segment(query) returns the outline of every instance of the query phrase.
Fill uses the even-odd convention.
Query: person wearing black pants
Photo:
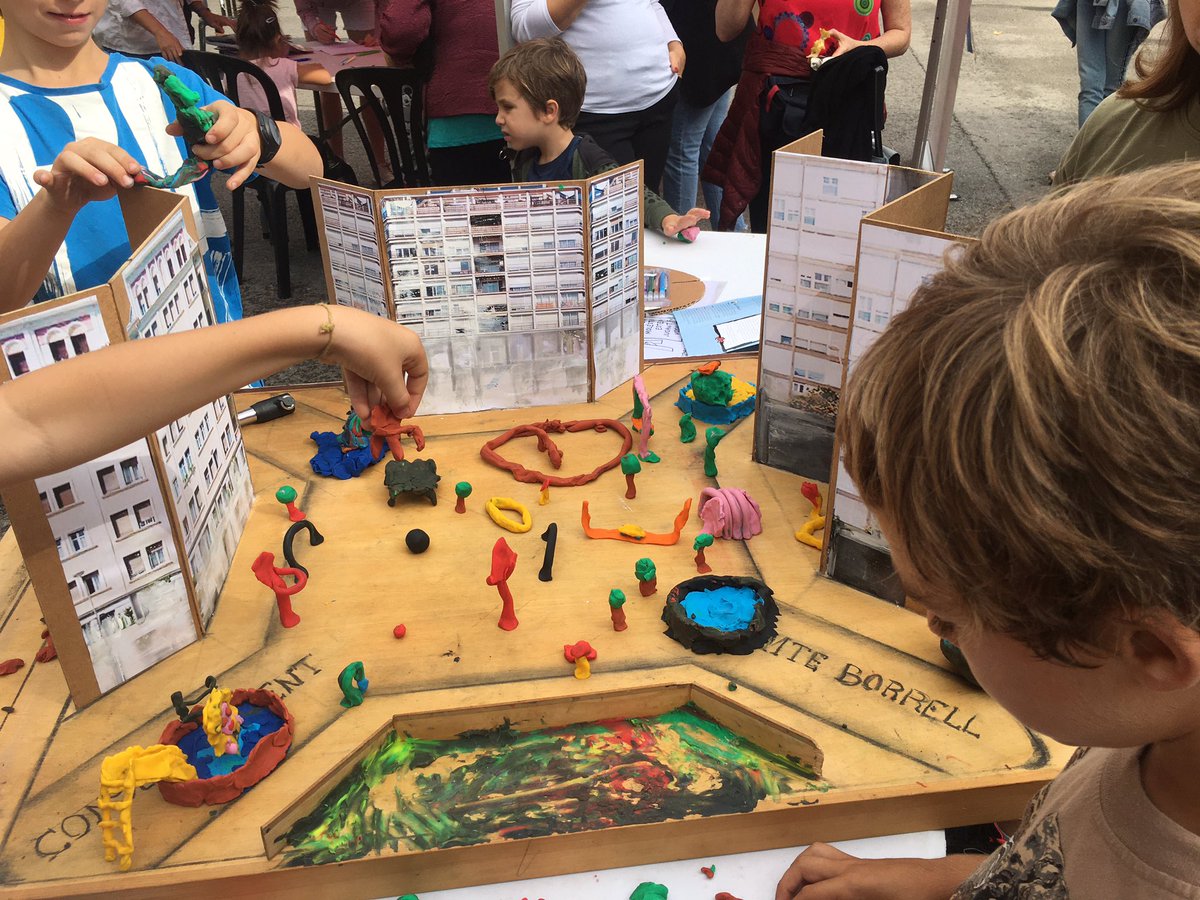
[[[663,98],[644,110],[626,113],[606,114],[581,112],[575,127],[575,132],[589,135],[622,166],[638,159],[643,159],[645,183],[655,190],[661,181],[669,147],[674,111],[680,87],[676,84]]]

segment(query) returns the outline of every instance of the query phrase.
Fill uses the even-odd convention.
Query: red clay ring
[[[514,427],[481,447],[480,455],[487,462],[511,473],[515,479],[521,482],[541,485],[548,482],[550,486],[563,487],[584,485],[594,480],[607,471],[617,467],[622,459],[633,447],[633,438],[629,429],[617,420],[607,419],[565,421],[553,420]],[[507,460],[497,453],[497,449],[515,437],[538,436],[538,450],[547,454],[552,466],[556,469],[561,468],[562,452],[550,437],[551,433],[561,434],[592,430],[602,433],[611,429],[623,437],[623,448],[614,458],[588,473],[567,477],[547,475]]]

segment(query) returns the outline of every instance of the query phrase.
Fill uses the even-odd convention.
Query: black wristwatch
[[[254,111],[253,113],[257,121],[258,134],[260,142],[260,154],[257,167],[262,168],[271,162],[280,150],[281,144],[281,137],[278,125],[271,117],[260,111]]]

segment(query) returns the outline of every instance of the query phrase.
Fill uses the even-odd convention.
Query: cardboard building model
[[[886,541],[841,465],[834,437],[840,395],[849,370],[908,301],[921,282],[942,267],[945,253],[966,240],[944,232],[952,176],[879,164],[820,157],[822,135],[818,131],[775,152],[764,291],[755,460],[830,485],[822,570],[836,580],[900,603],[904,595],[894,574]]]
[[[642,364],[642,172],[640,161],[582,181],[405,190],[368,190],[317,179],[314,188],[329,294],[337,303],[362,309],[409,326],[421,336],[430,360],[431,377],[421,412],[433,414],[592,401],[638,374]]]
[[[241,436],[227,397],[221,397],[144,438],[72,469],[5,488],[4,500],[42,611],[55,643],[73,701],[80,707],[199,638],[211,618],[251,507],[253,493]],[[5,380],[119,342],[207,326],[215,321],[199,242],[188,200],[168,193],[144,189],[120,195],[133,255],[107,284],[0,316],[1,379]],[[84,386],[77,397],[61,397],[61,402],[88,402]]]

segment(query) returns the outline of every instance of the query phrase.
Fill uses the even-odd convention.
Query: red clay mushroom
[[[564,645],[564,655],[567,661],[575,664],[575,677],[580,680],[590,678],[590,661],[597,659],[597,653],[586,640],[582,640],[572,645]]]

